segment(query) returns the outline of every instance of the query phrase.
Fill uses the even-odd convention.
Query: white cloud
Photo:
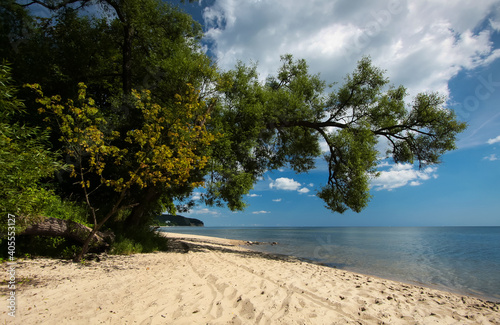
[[[270,182],[269,187],[272,189],[291,191],[296,191],[301,194],[305,194],[311,191],[306,187],[302,187],[302,184],[298,182],[293,179],[287,178],[282,177]],[[309,186],[313,186],[312,182],[311,184],[310,182]]]
[[[500,159],[495,155],[497,154],[492,154],[489,156],[487,156],[482,159],[484,160],[495,161]]]
[[[210,215],[215,216],[220,215],[220,212],[208,209],[209,208],[202,208],[200,209],[196,209],[189,212],[189,214],[198,215]]]
[[[495,138],[490,139],[486,142],[491,145],[492,144],[500,142],[500,135]]]
[[[254,194],[249,194],[246,196],[251,197],[262,197],[262,195]]]
[[[201,192],[193,192],[191,199],[195,201],[200,200],[201,198]]]
[[[490,25],[494,30],[499,31],[500,31],[500,9],[499,11],[497,6],[497,10],[495,10],[493,11],[491,16],[488,21],[489,21]]]
[[[490,24],[493,29],[497,31],[500,31],[500,21],[492,20],[494,19],[489,19]]]
[[[255,211],[251,213],[253,214],[268,214],[272,212],[261,210],[263,211]]]
[[[326,142],[322,137],[319,142],[321,152],[324,153],[331,151],[330,150],[330,149],[327,142]]]
[[[300,189],[297,191],[301,194],[304,194],[309,192],[311,191],[307,188],[305,187]]]
[[[298,190],[301,186],[301,184],[292,179],[288,178],[279,178],[270,183],[269,186],[271,189],[284,190],[293,191]]]
[[[431,90],[448,94],[448,81],[463,69],[471,69],[489,63],[500,56],[500,51],[493,51],[492,31],[498,28],[500,19],[493,16],[498,8],[498,0],[469,1],[465,0],[446,1],[396,0],[355,2],[323,0],[300,1],[293,0],[253,1],[229,0],[216,0],[212,6],[205,8],[204,17],[207,28],[206,36],[215,45],[214,51],[220,68],[232,69],[238,60],[245,62],[258,62],[262,79],[277,70],[280,54],[291,53],[296,57],[307,59],[313,73],[321,72],[323,78],[330,82],[341,81],[345,74],[352,72],[358,60],[364,55],[370,55],[375,63],[385,69],[394,84],[404,84],[412,95],[422,91]],[[488,29],[476,32],[478,26],[491,17]]]
[[[427,167],[421,170],[415,169],[413,165],[409,164],[394,164],[386,171],[381,171],[379,177],[372,179],[371,186],[376,190],[391,190],[408,185],[413,186],[417,186],[421,185],[423,181],[438,177],[437,172],[437,167]]]
[[[281,202],[282,200],[282,198],[276,198],[278,199],[274,199],[271,201],[276,202]]]

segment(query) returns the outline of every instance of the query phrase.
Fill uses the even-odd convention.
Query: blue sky
[[[232,69],[238,60],[249,63],[257,61],[262,79],[275,72],[279,65],[279,54],[291,53],[297,58],[306,58],[313,73],[320,73],[322,78],[328,82],[342,81],[344,76],[354,70],[357,61],[364,55],[370,55],[375,64],[385,70],[394,85],[405,84],[410,94],[409,99],[419,92],[438,91],[448,98],[447,106],[455,110],[460,120],[468,122],[469,127],[457,140],[458,149],[443,156],[443,164],[420,169],[410,165],[396,165],[389,161],[380,161],[381,176],[372,182],[372,199],[368,208],[360,213],[333,214],[325,208],[322,201],[313,194],[327,179],[326,165],[319,160],[318,168],[306,174],[296,174],[289,170],[268,172],[246,199],[249,206],[244,212],[233,213],[227,209],[212,208],[199,205],[186,215],[204,220],[206,226],[500,226],[500,1],[480,1],[452,0],[447,1],[401,0],[382,1],[284,0],[204,0],[183,7],[204,25],[206,34],[204,41],[206,52],[213,56],[221,69]]]

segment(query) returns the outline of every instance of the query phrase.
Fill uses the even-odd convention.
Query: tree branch
[[[350,128],[350,123],[341,123],[333,121],[328,120],[324,122],[295,121],[288,121],[280,122],[277,126],[277,128],[282,128],[299,126],[313,129],[319,131],[327,127],[333,127],[337,128],[344,129]],[[410,131],[431,137],[437,137],[437,135],[433,133],[420,130],[411,125],[400,124],[371,131],[375,134],[383,136],[388,137],[388,136],[403,140],[408,138],[398,134],[403,130]],[[389,132],[395,129],[401,129],[396,132]]]
[[[58,4],[50,4],[43,1],[37,0],[32,0],[31,2],[20,6],[24,7],[28,7],[35,4],[43,6],[43,7],[53,11],[56,11],[66,6],[74,3],[81,2],[81,7],[85,6],[88,2],[93,1],[91,0],[67,0],[63,1]]]
[[[88,235],[92,232],[91,228],[79,223],[72,221],[53,218],[47,218],[40,222],[29,226],[22,232],[18,235],[28,235],[51,236],[60,236],[72,239],[82,243],[86,240]],[[112,242],[116,236],[111,232],[103,232],[97,231],[93,237],[93,243],[91,240],[91,245],[97,248],[104,248],[108,246],[108,242]]]
[[[389,131],[393,129],[399,129],[416,132],[417,133],[432,137],[436,137],[438,135],[429,132],[425,132],[421,130],[417,129],[412,126],[408,125],[396,125],[384,128],[383,128],[373,131],[374,134],[381,135],[391,135],[395,136],[398,132],[393,133],[389,132],[383,132],[385,131]]]
[[[278,124],[278,127],[293,127],[297,126],[311,128],[319,131],[321,129],[328,127],[334,127],[344,129],[350,127],[346,124],[340,123],[332,121],[319,122],[299,121],[285,121]]]

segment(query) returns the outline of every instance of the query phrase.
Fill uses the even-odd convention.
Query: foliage
[[[79,244],[65,238],[59,237],[33,236],[16,236],[16,255],[18,258],[27,256],[32,257],[51,257],[56,258],[71,259],[75,257],[80,249],[80,245]],[[4,239],[5,240],[0,240],[0,247],[1,251],[0,255],[8,259],[8,256],[6,256],[8,241]]]
[[[132,91],[136,108],[141,114],[142,126],[127,131],[123,137],[119,131],[108,129],[108,123],[92,99],[86,97],[86,86],[81,83],[77,102],[69,99],[64,105],[60,96],[45,97],[39,85],[29,85],[39,96],[37,102],[43,106],[38,110],[40,114],[49,113],[45,120],[55,119],[66,152],[75,162],[70,165],[72,177],[77,178],[77,182],[81,187],[93,220],[94,228],[87,241],[103,226],[105,222],[123,210],[138,204],[131,195],[134,189],[140,189],[160,183],[164,186],[173,187],[187,184],[193,188],[202,184],[198,182],[191,183],[190,174],[192,170],[204,168],[208,160],[198,148],[207,148],[215,137],[207,131],[204,124],[209,118],[204,102],[199,102],[197,92],[191,87],[183,95],[175,94],[176,101],[173,107],[163,107],[153,102],[149,91]],[[110,187],[117,193],[112,202],[112,206],[106,211],[100,211],[91,203],[93,196],[98,195],[103,185]],[[98,182],[91,181],[96,174],[99,178]],[[84,254],[89,243],[85,242],[83,252]],[[129,203],[124,203],[127,197]],[[120,166],[124,166],[120,173]]]
[[[184,96],[176,95],[177,102],[175,108],[166,108],[152,102],[149,91],[133,91],[136,107],[142,113],[143,123],[141,128],[129,130],[123,140],[126,144],[122,148],[112,142],[120,137],[119,131],[107,129],[107,122],[91,98],[86,99],[85,84],[80,84],[78,103],[70,100],[65,104],[61,104],[61,96],[44,97],[40,85],[30,85],[39,95],[37,102],[43,105],[38,113],[49,113],[47,120],[56,119],[61,133],[60,141],[64,142],[67,153],[75,160],[75,164],[70,165],[72,177],[79,178],[79,183],[86,192],[103,184],[110,186],[118,193],[136,186],[141,188],[161,182],[173,186],[185,183],[189,180],[190,170],[201,169],[206,165],[208,158],[198,154],[197,147],[207,147],[215,137],[208,132],[202,122],[207,120],[208,116],[203,103],[198,101],[196,91],[192,88],[185,92]],[[126,165],[126,175],[115,175],[104,171],[110,163],[118,166]],[[87,173],[96,173],[100,178],[101,184],[93,185],[86,177]],[[193,182],[192,186],[202,185]]]
[[[53,173],[62,166],[56,162],[57,155],[47,149],[48,143],[48,134],[36,128],[26,126],[11,120],[20,115],[24,114],[24,103],[16,97],[17,89],[11,85],[10,68],[6,65],[0,65],[0,185],[0,209],[2,216],[1,231],[5,232],[7,225],[7,213],[17,215],[16,226],[23,227],[34,222],[55,197],[52,191],[42,186],[42,179],[53,176]]]
[[[159,251],[166,251],[168,248],[168,240],[155,231],[148,227],[144,227],[131,231],[129,230],[118,235],[116,240],[112,245],[110,252],[111,254],[124,255],[139,253],[147,253]]]
[[[335,212],[360,211],[370,202],[369,181],[377,175],[377,161],[385,156],[399,163],[437,164],[444,153],[455,148],[455,137],[466,128],[452,112],[444,107],[444,99],[436,93],[418,94],[409,105],[404,86],[391,87],[382,70],[373,66],[369,58],[362,58],[354,72],[346,77],[343,83],[330,90],[319,75],[311,74],[305,60],[295,60],[290,54],[282,56],[282,66],[262,83],[256,67],[239,64],[233,70],[221,72],[201,49],[202,28],[189,16],[162,0],[99,0],[37,0],[21,5],[11,0],[1,0],[0,11],[6,18],[0,31],[0,41],[7,46],[0,49],[0,55],[12,59],[17,84],[31,83],[37,97],[36,106],[28,93],[23,93],[29,113],[39,108],[45,119],[34,114],[2,113],[2,163],[6,167],[0,176],[12,183],[10,197],[20,194],[28,214],[35,215],[49,204],[54,214],[67,215],[72,208],[96,230],[109,220],[114,229],[125,232],[147,224],[157,215],[166,210],[175,212],[177,200],[187,209],[194,203],[184,201],[196,187],[205,185],[204,203],[240,210],[245,208],[244,197],[266,171],[288,167],[300,174],[313,169],[318,158],[324,156],[329,170],[318,196],[324,200],[327,208]],[[12,91],[2,86],[6,95],[0,99],[6,108],[3,112],[18,111],[23,105],[11,95]],[[57,180],[51,176],[56,168],[54,161],[59,151],[64,153],[70,170],[59,172]],[[26,9],[35,3],[52,11],[49,18],[31,17]],[[66,201],[70,198],[74,203],[57,207],[56,200],[37,202],[51,196],[51,188]],[[126,235],[119,250],[140,250],[136,240]],[[82,15],[79,9],[88,5],[98,5],[102,15]],[[13,183],[24,171],[30,169],[25,183]],[[27,159],[36,151],[40,158],[35,161]],[[387,152],[378,152],[381,143],[386,143]],[[43,84],[46,95],[35,84]],[[321,151],[320,144],[326,145],[326,154]],[[50,141],[50,151],[43,149]],[[80,204],[87,205],[85,214]]]
[[[288,166],[297,172],[305,172],[314,168],[316,158],[322,155],[318,145],[322,140],[328,147],[325,157],[329,170],[327,182],[317,195],[323,199],[330,210],[341,213],[349,209],[359,212],[369,203],[369,180],[377,175],[376,168],[378,160],[385,155],[398,163],[418,161],[420,166],[437,164],[444,153],[455,148],[456,135],[465,129],[466,124],[457,121],[454,112],[443,107],[444,98],[435,93],[419,93],[411,105],[406,105],[406,90],[403,86],[386,88],[388,82],[382,70],[373,66],[370,59],[366,57],[359,61],[356,70],[345,78],[345,83],[329,94],[325,95],[325,83],[316,75],[309,74],[305,60],[294,61],[292,55],[286,55],[282,58],[283,64],[276,76],[269,76],[264,84],[260,82],[255,67],[249,67],[239,64],[236,69],[225,74],[221,89],[221,104],[217,113],[217,120],[224,136],[214,150],[215,161],[205,198],[207,203],[219,202],[221,198],[228,200],[230,208],[241,208],[241,196],[248,191],[264,171]],[[386,153],[379,153],[376,148],[377,143],[386,140],[389,148]]]
[[[118,238],[116,242],[113,245],[110,251],[111,254],[120,255],[128,255],[132,254],[141,253],[143,252],[142,244],[127,238]]]
[[[5,47],[5,56],[12,57],[16,80],[19,84],[36,83],[43,85],[45,94],[58,94],[63,98],[78,98],[78,90],[75,85],[83,81],[87,87],[86,94],[93,99],[101,117],[106,120],[107,128],[120,132],[121,149],[125,146],[124,140],[128,131],[142,128],[143,114],[136,106],[137,100],[136,95],[146,89],[150,91],[148,95],[153,102],[165,108],[176,107],[176,94],[183,95],[196,89],[201,91],[197,95],[201,101],[212,92],[212,82],[216,77],[216,70],[209,57],[202,53],[200,43],[202,27],[188,15],[178,10],[175,6],[159,0],[123,1],[106,0],[95,2],[83,1],[35,1],[25,5],[12,5],[5,10],[25,11],[31,21],[26,23],[26,32],[20,33],[16,48]],[[134,195],[141,203],[120,214],[124,222],[130,226],[136,226],[146,222],[153,216],[168,210],[175,212],[175,200],[187,197],[194,187],[183,184],[163,186],[163,182],[134,190]],[[68,173],[62,173],[55,184],[58,195],[85,203],[84,195],[73,186],[74,179],[70,178]],[[54,121],[44,121],[34,114],[23,117],[23,122],[37,127],[52,126],[50,141],[54,150],[65,149],[63,143],[58,141],[61,136]],[[102,210],[108,210],[114,194],[112,190],[101,189],[101,197],[94,197],[93,205]],[[35,3],[49,9],[52,17],[30,17],[25,10]],[[81,15],[79,8],[93,4],[103,15]],[[122,175],[126,166],[108,165],[109,172]],[[191,172],[192,184],[203,182],[204,174]],[[0,31],[6,38],[17,30],[7,28]],[[35,109],[29,94],[23,94],[30,109]],[[96,176],[88,181],[100,183],[100,178]],[[213,105],[207,99],[207,111]],[[74,163],[67,154],[65,160]],[[132,89],[138,89],[135,95]]]
[[[17,4],[15,0],[0,0],[0,25],[0,58],[9,60],[11,63],[15,56],[15,55],[20,53],[19,47],[23,41],[24,36],[29,33],[32,20],[27,11]]]
[[[69,220],[91,227],[91,224],[88,223],[88,215],[86,206],[81,203],[75,202],[68,200],[64,200],[59,197],[55,195],[53,196],[47,197],[46,205],[44,207],[42,214],[43,216],[65,220]]]

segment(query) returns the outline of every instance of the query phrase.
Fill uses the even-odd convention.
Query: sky
[[[266,173],[245,199],[248,205],[245,211],[235,213],[227,209],[207,207],[200,204],[184,216],[201,219],[208,226],[308,226],[500,226],[500,1],[438,0],[378,0],[201,0],[181,7],[204,25],[204,49],[224,71],[232,69],[238,61],[257,64],[261,79],[276,72],[280,64],[280,55],[289,53],[307,60],[311,73],[320,73],[321,78],[329,83],[341,82],[363,56],[369,55],[375,65],[385,70],[393,85],[404,85],[408,90],[410,98],[421,92],[437,91],[447,97],[447,107],[454,110],[460,120],[468,123],[468,129],[458,137],[457,149],[444,155],[441,164],[420,169],[412,165],[380,161],[380,177],[371,181],[371,200],[368,207],[359,213],[334,214],[324,207],[323,201],[315,196],[316,191],[326,183],[328,175],[325,162],[318,161],[317,168],[306,174],[297,174],[287,169]],[[202,189],[192,195],[197,201]]]

